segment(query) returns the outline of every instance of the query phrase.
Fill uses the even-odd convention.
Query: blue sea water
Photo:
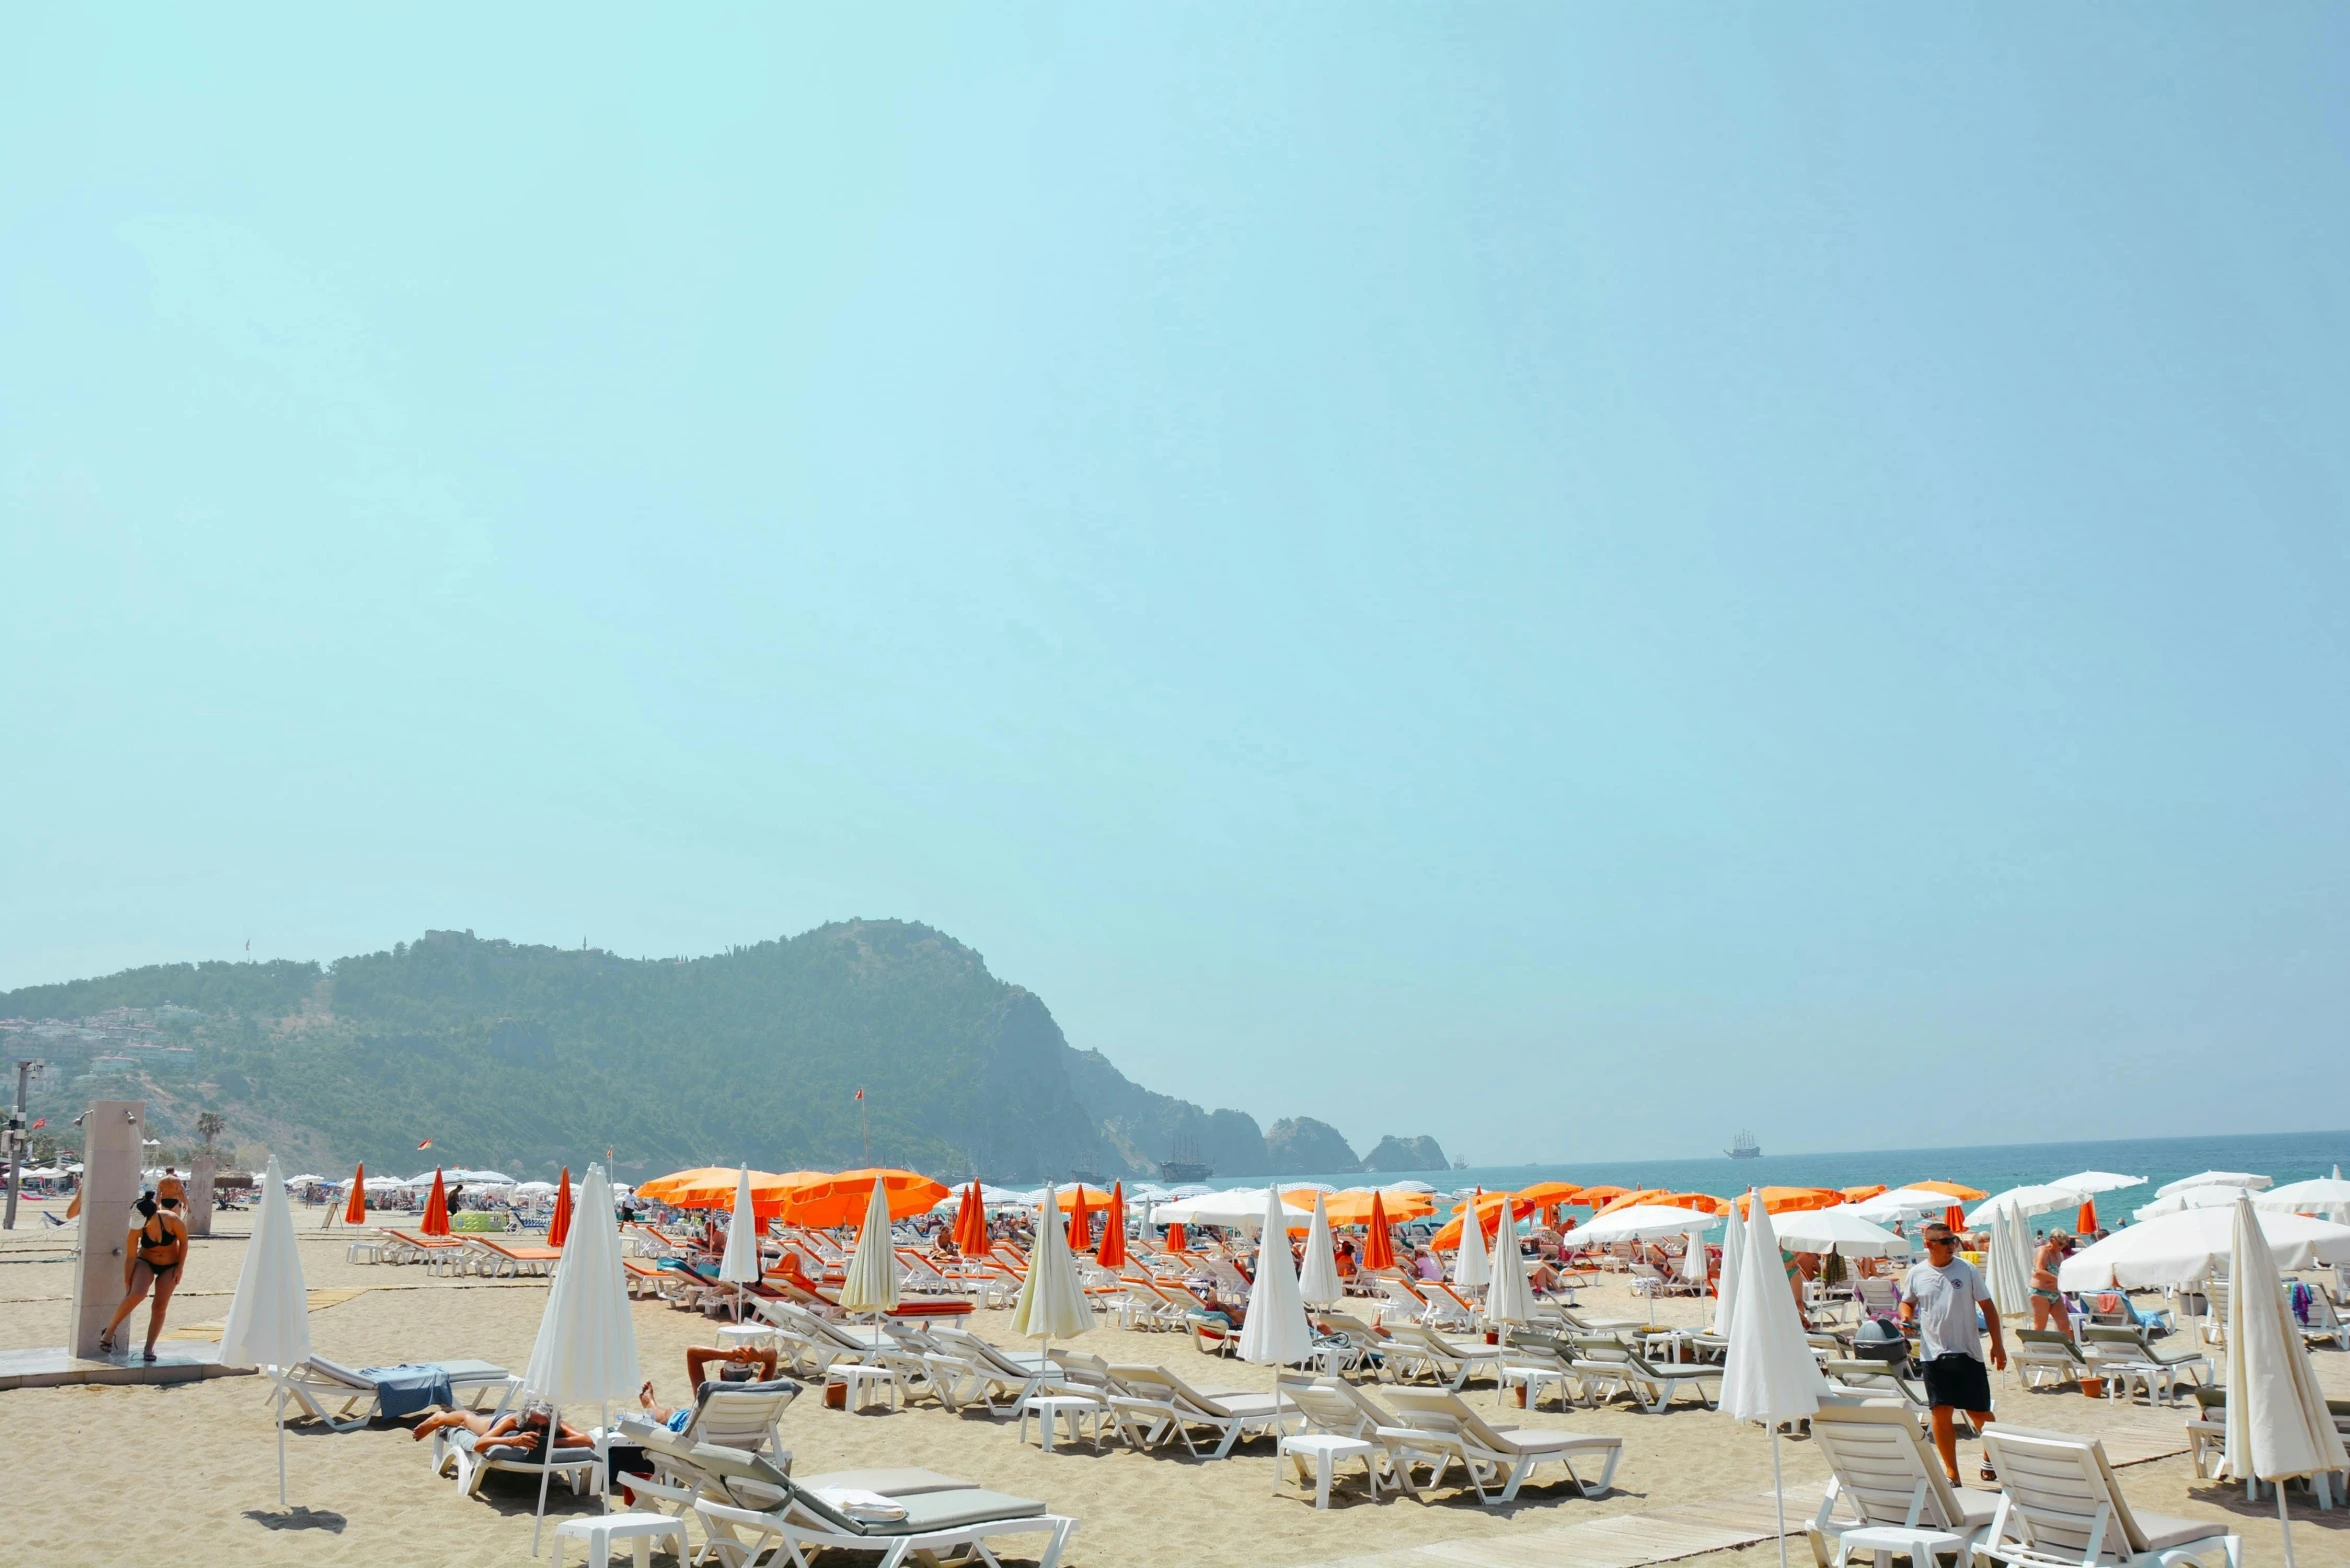
[[[1490,1190],[1514,1190],[1542,1181],[1666,1188],[1728,1196],[1753,1184],[1840,1187],[1942,1179],[1994,1192],[2093,1169],[2145,1177],[2145,1186],[2120,1189],[2100,1199],[2101,1219],[2110,1225],[2150,1200],[2161,1184],[2207,1170],[2247,1171],[2272,1176],[2278,1185],[2327,1174],[2336,1164],[2350,1166],[2350,1131],[2249,1135],[1774,1155],[1738,1161],[1725,1157],[1484,1167],[1434,1172],[1330,1175],[1305,1173],[1287,1179],[1324,1181],[1341,1187],[1409,1178],[1424,1181],[1444,1191],[1475,1185]],[[1262,1178],[1216,1179],[1212,1186],[1260,1185]]]

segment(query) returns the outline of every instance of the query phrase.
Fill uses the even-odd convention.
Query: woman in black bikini
[[[125,1298],[100,1341],[101,1352],[111,1353],[118,1348],[114,1336],[152,1287],[153,1299],[144,1353],[145,1362],[156,1361],[155,1346],[163,1326],[168,1303],[182,1275],[188,1247],[188,1231],[179,1211],[184,1198],[184,1186],[176,1176],[165,1176],[152,1196],[142,1198],[137,1206],[143,1220],[126,1237]]]

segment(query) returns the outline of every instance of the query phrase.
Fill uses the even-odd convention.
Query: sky
[[[0,987],[165,961],[372,952],[435,927],[649,956],[704,953],[849,917],[918,919],[958,937],[1141,1083],[1260,1116],[1318,1115],[1355,1141],[1430,1132],[1474,1163],[1704,1154],[1748,1127],[1773,1151],[2350,1126],[2350,526],[2350,10],[2284,3],[2129,9],[1289,5],[708,8],[690,17],[540,6],[161,13],[18,7],[0,27]]]

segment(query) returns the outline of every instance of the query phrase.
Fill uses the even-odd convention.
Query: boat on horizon
[[[1750,1131],[1742,1129],[1735,1135],[1731,1148],[1725,1151],[1726,1156],[1733,1159],[1753,1159],[1761,1157],[1762,1152],[1758,1142]]]

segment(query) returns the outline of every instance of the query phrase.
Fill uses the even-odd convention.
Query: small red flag
[[[860,1102],[864,1097],[864,1091],[860,1086],[853,1097]]]
[[[31,1123],[31,1130],[37,1130],[46,1126],[46,1117],[42,1117]]]
[[[431,1147],[433,1140],[428,1138],[419,1143],[417,1147],[420,1151]]]

